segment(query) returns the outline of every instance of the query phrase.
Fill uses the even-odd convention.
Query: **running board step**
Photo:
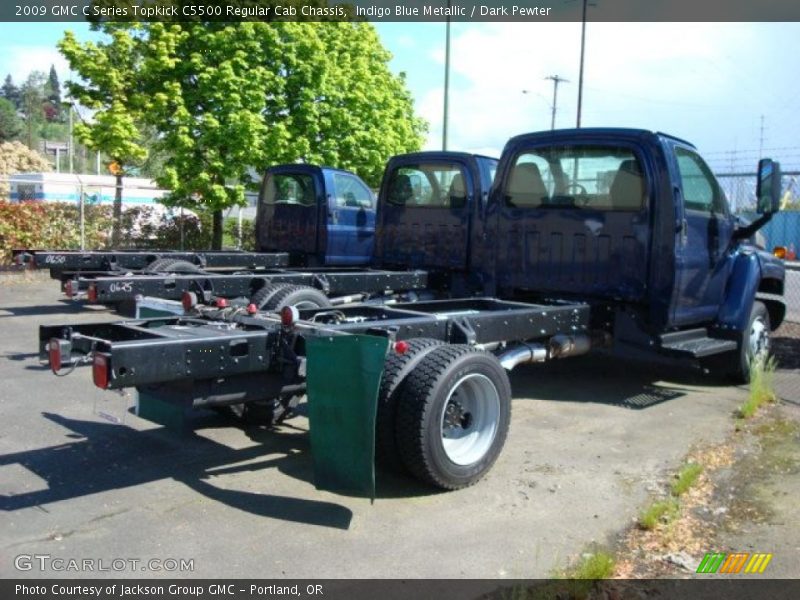
[[[669,353],[687,355],[697,358],[705,357],[737,349],[736,341],[709,337],[706,328],[698,328],[665,334],[660,337],[662,350]]]

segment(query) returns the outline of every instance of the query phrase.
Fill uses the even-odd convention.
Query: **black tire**
[[[149,264],[145,269],[146,272],[153,273],[201,273],[202,269],[197,265],[185,260],[170,258],[160,258]]]
[[[738,384],[746,384],[750,382],[751,374],[751,365],[754,360],[766,360],[769,354],[771,325],[769,313],[765,305],[759,301],[754,301],[747,328],[740,334],[737,340],[737,350],[710,357],[703,362],[703,366],[707,368],[712,374]]]
[[[270,299],[278,292],[288,287],[293,287],[289,284],[280,283],[276,284],[269,284],[265,285],[254,292],[250,299],[250,303],[255,304],[259,310],[264,310]]]
[[[507,374],[494,355],[462,345],[446,345],[434,349],[406,378],[398,404],[395,433],[401,458],[407,469],[418,478],[437,487],[453,490],[472,485],[488,472],[502,450],[509,429],[511,404],[511,390]],[[479,435],[470,438],[461,433],[471,430]],[[444,427],[448,420],[452,420],[449,428]]]
[[[332,306],[330,301],[320,290],[306,286],[299,286],[289,285],[275,292],[265,303],[264,310],[273,311],[279,310],[286,306],[296,306],[299,308],[326,308]]]
[[[431,351],[445,343],[439,340],[427,338],[415,338],[408,340],[409,348],[405,353],[399,354],[390,350],[385,362],[384,371],[379,390],[376,420],[376,458],[378,462],[396,471],[403,471],[404,467],[399,455],[395,431],[395,424],[398,400],[402,392],[404,381],[413,368]]]

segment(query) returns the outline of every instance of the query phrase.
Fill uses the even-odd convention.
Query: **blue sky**
[[[588,23],[583,118],[584,126],[630,126],[665,131],[695,142],[718,171],[754,167],[761,142],[761,115],[764,119],[763,152],[783,160],[784,167],[800,169],[800,23]],[[526,131],[549,128],[553,84],[544,78],[554,73],[571,81],[559,87],[557,126],[572,127],[576,120],[580,23],[458,23],[452,25],[450,148],[498,154],[508,137]],[[427,148],[440,148],[441,135],[445,25],[440,23],[383,23],[376,25],[384,45],[393,53],[392,69],[406,72],[418,112],[431,123]],[[83,39],[94,36],[86,25],[74,23],[0,24],[0,78],[10,72],[18,83],[31,69],[47,70],[53,62],[64,79],[69,69],[54,47],[66,26]]]

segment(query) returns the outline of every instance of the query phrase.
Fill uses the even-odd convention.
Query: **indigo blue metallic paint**
[[[356,177],[347,171],[311,165],[291,164],[273,167],[268,169],[263,180],[257,213],[256,231],[258,250],[287,252],[295,256],[310,257],[309,262],[325,265],[367,265],[371,259],[374,241],[375,209],[345,209],[333,210],[329,203],[334,194],[332,173],[340,173]],[[315,202],[311,205],[280,203],[267,205],[263,200],[268,178],[279,174],[301,174],[313,177]]]

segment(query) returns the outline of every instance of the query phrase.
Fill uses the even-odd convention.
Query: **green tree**
[[[62,107],[61,88],[57,72],[56,71],[54,65],[51,65],[47,81],[45,85],[45,107],[44,107],[46,119],[51,122],[58,122],[62,121],[62,116],[63,112]]]
[[[271,164],[301,160],[351,168],[375,186],[390,155],[419,149],[426,124],[414,116],[413,104],[403,76],[393,76],[388,66],[390,55],[381,45],[373,26],[363,23],[247,22],[243,23],[189,22],[183,23],[104,23],[95,26],[112,37],[100,53],[93,44],[78,45],[71,36],[60,44],[71,65],[87,83],[75,86],[73,96],[92,109],[118,104],[127,114],[126,128],[121,132],[122,113],[114,131],[103,125],[101,110],[95,114],[95,128],[108,133],[107,140],[141,145],[133,130],[144,124],[156,132],[155,145],[164,168],[156,181],[172,191],[166,202],[214,213],[213,246],[219,248],[222,242],[222,210],[243,203],[250,167],[261,171]],[[115,88],[107,80],[116,81],[116,92],[98,99],[98,93]],[[114,64],[110,56],[122,56],[121,65]],[[101,147],[86,135],[89,148]],[[101,148],[108,156],[116,156],[106,145]]]
[[[18,139],[23,131],[23,123],[17,114],[14,104],[5,98],[0,98],[0,142],[6,142]]]
[[[390,53],[384,49],[373,26],[361,21],[304,25],[313,29],[319,37],[322,49],[316,60],[322,61],[319,83],[308,82],[317,93],[313,102],[302,102],[306,93],[301,84],[294,92],[295,99],[286,98],[290,103],[297,102],[291,136],[301,140],[308,146],[298,155],[311,163],[330,164],[355,171],[374,188],[378,186],[386,162],[390,155],[419,150],[428,124],[414,115],[413,102],[403,73],[396,77],[389,68]],[[280,119],[280,114],[274,114],[272,119]]]
[[[116,188],[113,211],[112,245],[118,245],[121,237],[122,193],[123,178],[127,171],[147,158],[147,150],[141,143],[141,135],[137,124],[147,103],[142,93],[142,66],[141,41],[133,35],[136,31],[136,25],[131,25],[129,30],[118,28],[111,30],[109,41],[97,43],[79,43],[72,32],[67,31],[59,44],[59,49],[69,62],[71,68],[81,77],[82,81],[71,81],[66,84],[70,95],[84,106],[94,111],[92,121],[77,123],[74,130],[75,136],[91,150],[103,153],[111,159],[110,169],[116,177]]]
[[[156,181],[172,191],[166,202],[213,211],[213,248],[220,248],[222,243],[222,210],[237,204],[243,204],[247,169],[258,162],[269,142],[263,111],[265,94],[274,87],[277,76],[253,58],[262,56],[262,28],[256,23],[227,24],[223,23],[188,23],[176,24],[152,23],[147,42],[148,59],[143,78],[147,83],[153,101],[147,113],[147,119],[161,134],[158,145],[165,153],[163,173]]]
[[[298,161],[332,164],[357,171],[370,183],[376,186],[389,155],[419,149],[426,124],[414,116],[413,105],[403,77],[393,75],[387,66],[391,55],[383,48],[373,27],[365,23],[314,23],[280,22],[231,25],[210,23],[152,24],[147,46],[159,54],[147,63],[153,70],[144,78],[155,85],[153,109],[147,115],[162,133],[161,144],[169,150],[160,184],[173,190],[173,197],[183,202],[190,197],[197,207],[214,210],[214,244],[221,244],[222,209],[243,203],[248,166],[261,171],[273,163]]]
[[[43,120],[43,105],[45,98],[45,88],[46,76],[41,71],[33,71],[29,75],[25,82],[20,89],[21,109],[25,115],[26,135],[26,140],[29,148],[33,150],[38,140],[37,131]]]
[[[9,73],[5,79],[0,92],[3,98],[4,98],[13,104],[16,109],[20,109],[20,89],[13,83],[13,79]]]

